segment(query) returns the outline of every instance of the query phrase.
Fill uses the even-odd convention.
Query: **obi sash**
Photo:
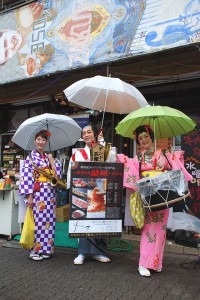
[[[163,171],[155,170],[150,170],[146,171],[142,171],[141,174],[142,177],[153,177],[157,175],[159,175],[163,173]]]
[[[40,175],[36,180],[40,182],[49,182],[52,180],[44,175],[46,174],[40,174],[39,172]],[[43,171],[50,175],[53,175],[53,173],[51,169],[49,168],[42,168]]]

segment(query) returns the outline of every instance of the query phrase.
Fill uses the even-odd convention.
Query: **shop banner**
[[[48,75],[59,71],[85,67],[91,65],[109,62],[135,56],[200,42],[200,4],[199,0],[181,0],[177,1],[171,0],[166,1],[162,0],[98,0],[94,1],[88,0],[39,0],[9,12],[0,15],[0,83],[11,82],[31,77]]]
[[[120,163],[85,162],[74,162],[71,169],[70,207],[69,236],[74,238],[81,237],[119,237],[122,233],[122,208],[123,186],[123,173],[124,165]]]
[[[189,183],[189,188],[191,195],[190,203],[192,208],[192,210],[197,217],[200,218],[200,124],[199,122],[196,128],[196,129],[191,132],[187,134],[182,136],[182,148],[185,152],[184,156],[185,160],[185,164],[186,168],[191,175],[193,176],[193,180]]]

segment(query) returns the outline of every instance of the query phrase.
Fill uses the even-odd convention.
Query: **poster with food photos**
[[[124,165],[121,163],[87,162],[73,162],[71,168],[70,208],[69,233],[70,238],[85,237],[119,237],[122,233],[122,208],[123,186],[123,177]]]

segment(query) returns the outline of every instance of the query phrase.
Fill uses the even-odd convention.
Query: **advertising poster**
[[[120,163],[85,162],[74,162],[71,168],[70,208],[69,236],[73,238],[82,237],[119,237],[122,233],[122,207],[123,185],[123,173],[124,165]]]
[[[189,173],[193,176],[193,180],[189,183],[189,188],[191,195],[190,203],[191,205],[192,210],[197,217],[200,218],[200,124],[199,122],[196,129],[187,134],[183,136],[182,137],[182,148],[185,152],[184,156],[185,160],[185,166]]]
[[[200,20],[199,16],[200,6],[199,0],[181,0],[177,1],[171,0],[166,1],[162,0],[98,0],[94,1],[88,0],[38,0],[4,14],[0,15],[0,83],[10,82],[32,77],[48,75],[63,70],[70,70],[96,64],[104,63],[143,54],[150,53],[199,42]]]
[[[108,1],[102,0],[95,1],[85,0],[75,0],[71,1],[67,0],[39,0],[0,16],[0,83],[13,81],[37,76],[41,76],[64,70],[69,70],[116,59],[128,54],[138,25],[142,17],[145,7],[145,2],[141,0],[134,1],[130,0],[126,1],[112,0]]]

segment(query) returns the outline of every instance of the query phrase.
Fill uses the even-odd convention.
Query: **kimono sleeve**
[[[80,151],[76,151],[74,154],[74,156],[73,160],[71,156],[68,167],[67,176],[67,189],[69,189],[71,185],[71,167],[73,163],[73,161],[85,161]]]
[[[117,161],[123,163],[124,163],[124,170],[123,185],[124,187],[129,189],[134,190],[136,189],[135,186],[136,181],[139,180],[139,172],[134,164],[134,159],[130,158],[123,154],[117,154]]]
[[[176,151],[171,153],[169,152],[166,153],[168,159],[171,165],[174,170],[181,169],[184,175],[186,181],[189,181],[193,179],[192,175],[189,173],[187,171],[184,165],[184,152],[182,151]]]
[[[70,187],[71,177],[71,170],[72,158],[70,158],[69,165],[68,164],[67,178],[67,189],[71,188]]]
[[[55,168],[56,174],[56,176],[60,178],[62,178],[62,174],[60,162],[56,159],[55,161],[55,165],[56,169]]]
[[[20,173],[20,177],[19,194],[21,195],[25,195],[32,194],[33,192],[34,181],[33,172],[33,167],[30,161],[29,157],[27,157],[24,163],[21,174]]]

